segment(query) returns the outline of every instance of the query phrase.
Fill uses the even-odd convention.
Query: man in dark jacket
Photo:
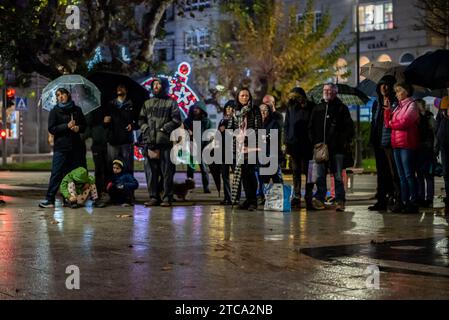
[[[378,100],[373,104],[370,137],[370,142],[374,148],[377,172],[377,203],[367,208],[371,211],[382,211],[387,210],[389,199],[400,201],[400,191],[399,178],[394,161],[391,145],[391,129],[385,127],[384,122],[384,105],[389,102],[394,111],[398,103],[393,87],[396,82],[396,78],[390,75],[385,75],[379,82],[376,89],[378,97]]]
[[[342,176],[342,172],[348,163],[347,159],[352,157],[352,153],[350,145],[354,135],[354,124],[349,112],[348,107],[337,97],[338,89],[336,85],[330,83],[323,86],[323,102],[313,108],[309,124],[309,136],[313,146],[324,142],[328,147],[330,161],[318,164],[317,179],[317,188],[316,199],[314,202],[314,209],[319,210],[325,209],[324,202],[327,191],[326,180],[328,166],[334,175],[336,194],[336,210],[340,212],[345,211],[345,190]]]
[[[117,98],[111,101],[106,108],[104,122],[107,130],[108,152],[108,177],[112,174],[112,161],[119,158],[125,161],[125,164],[131,174],[133,173],[134,169],[133,130],[137,129],[137,124],[134,115],[134,108],[133,103],[127,96],[127,88],[123,85],[117,85]]]
[[[192,141],[193,137],[193,130],[194,122],[197,121],[201,123],[201,137],[203,132],[211,128],[212,124],[208,116],[205,104],[201,102],[197,102],[190,108],[188,116],[184,122],[184,127],[189,133]],[[212,193],[209,189],[209,177],[207,165],[202,160],[199,164],[201,172],[202,178],[203,189],[204,193]],[[194,179],[194,167],[189,165],[187,168],[187,179]],[[201,153],[206,146],[209,143],[205,141],[201,141]],[[191,155],[191,161],[193,161],[193,157]]]
[[[294,197],[292,201],[292,206],[300,208],[301,190],[301,175],[308,173],[308,162],[312,159],[313,151],[312,143],[309,138],[308,127],[313,106],[312,102],[307,101],[307,97],[305,92],[301,87],[296,87],[291,90],[288,99],[288,104],[284,129],[284,139],[286,147],[286,151],[291,157],[294,191]],[[305,198],[307,210],[313,209],[312,203],[313,193],[313,183],[307,183],[305,190]]]
[[[144,204],[147,206],[154,206],[159,205],[167,207],[171,206],[173,199],[173,180],[176,167],[171,161],[170,156],[171,149],[173,145],[170,139],[170,133],[181,126],[181,116],[176,101],[172,100],[168,95],[165,87],[161,79],[155,78],[151,85],[154,96],[145,102],[139,117],[139,122],[145,147],[145,170],[150,200]],[[160,193],[162,192],[159,179],[163,180],[163,187],[164,195],[161,203]]]
[[[53,152],[52,167],[48,190],[45,201],[40,203],[38,207],[47,208],[53,208],[55,204],[56,193],[63,178],[67,173],[78,167],[86,167],[85,145],[81,138],[80,134],[84,132],[86,127],[86,121],[84,116],[80,107],[76,106],[71,97],[69,92],[65,89],[58,89],[56,93],[58,103],[50,112],[48,122],[48,132],[54,136],[54,145]]]

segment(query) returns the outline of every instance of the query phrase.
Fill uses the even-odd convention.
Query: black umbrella
[[[414,85],[413,88],[414,88],[414,92],[413,97],[416,99],[421,99],[425,97],[431,96],[432,97],[441,97],[445,95],[445,90],[431,90],[420,86]],[[376,93],[377,84],[369,79],[364,79],[366,80],[361,81],[358,87],[357,88],[368,96],[371,97],[377,97],[377,91]]]
[[[358,89],[344,84],[337,84],[338,90],[338,97],[344,104],[349,105],[366,105],[370,99],[367,95]],[[318,103],[322,100],[323,90],[323,85],[318,85],[311,89],[308,93],[309,98],[314,102]]]
[[[432,89],[441,89],[449,87],[449,50],[437,50],[419,57],[408,66],[404,72],[407,81],[413,84]]]
[[[109,72],[96,72],[87,77],[87,78],[97,86],[101,92],[101,98],[103,106],[116,97],[116,91],[117,85],[121,84],[125,85],[128,91],[128,97],[133,101],[133,105],[137,108],[135,108],[136,113],[140,112],[140,110],[144,102],[148,99],[149,95],[147,90],[137,82],[130,78],[129,76],[117,73]]]

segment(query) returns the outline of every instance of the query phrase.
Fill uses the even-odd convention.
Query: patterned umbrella
[[[386,61],[382,62],[374,61],[376,62],[370,62],[362,66],[361,65],[361,70],[360,75],[376,83],[377,83],[386,75],[391,75],[395,77],[399,81],[403,81],[404,77],[403,73],[405,69],[405,67],[396,63],[390,61]]]
[[[79,75],[64,75],[52,81],[44,88],[41,97],[42,108],[50,112],[57,103],[56,98],[56,91],[60,88],[65,88],[71,93],[72,99],[78,107],[82,108],[83,114],[87,114],[101,106],[101,94],[98,88],[90,81]]]
[[[348,105],[365,105],[369,102],[369,97],[364,93],[358,89],[344,84],[337,84],[338,90],[338,97],[344,104]],[[318,85],[311,89],[308,93],[309,98],[316,103],[320,103],[322,99],[323,91],[323,85]]]

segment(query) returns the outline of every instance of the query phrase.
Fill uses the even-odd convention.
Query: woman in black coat
[[[86,150],[85,145],[81,138],[81,134],[85,131],[86,125],[86,121],[84,116],[80,107],[76,106],[71,97],[70,93],[65,88],[61,88],[56,91],[57,104],[50,112],[48,123],[48,132],[54,136],[54,144],[51,174],[46,200],[40,203],[38,207],[47,208],[53,208],[55,204],[56,193],[63,178],[67,173],[78,167],[87,167],[86,160]]]

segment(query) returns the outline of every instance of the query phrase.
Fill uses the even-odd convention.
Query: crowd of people
[[[73,208],[80,207],[89,197],[95,206],[102,207],[109,203],[127,206],[133,205],[138,184],[134,176],[134,147],[133,130],[140,129],[144,149],[145,169],[149,199],[144,205],[170,207],[174,200],[173,190],[176,167],[169,156],[175,142],[170,140],[171,133],[178,128],[186,129],[192,140],[194,121],[201,123],[201,133],[213,127],[204,104],[199,102],[192,106],[188,115],[183,121],[176,102],[169,95],[163,81],[157,77],[151,84],[152,95],[140,109],[140,115],[136,117],[136,107],[128,96],[126,86],[120,85],[116,89],[117,97],[106,106],[95,110],[85,117],[66,89],[59,89],[56,93],[58,103],[50,112],[48,128],[54,139],[53,164],[46,199],[38,205],[45,208],[54,207],[56,194],[60,190],[65,204]],[[265,176],[262,170],[267,164],[249,162],[250,150],[247,139],[242,141],[243,148],[239,150],[238,137],[233,136],[232,152],[234,161],[230,163],[225,161],[226,152],[222,152],[223,161],[219,164],[224,193],[222,205],[238,205],[239,209],[254,211],[265,201],[263,187],[265,183],[284,183],[281,166],[288,154],[293,177],[293,191],[292,208],[300,208],[303,199],[307,210],[327,210],[327,177],[330,173],[335,190],[335,211],[345,211],[346,196],[345,185],[345,169],[353,166],[352,143],[355,132],[349,109],[338,97],[338,86],[329,82],[323,86],[322,101],[316,104],[309,100],[303,88],[295,87],[288,93],[285,118],[277,109],[275,98],[267,94],[260,102],[254,101],[250,88],[242,87],[236,93],[235,98],[228,101],[223,107],[223,117],[216,130],[224,142],[231,129],[244,132],[252,129],[259,138],[258,130],[265,129],[262,143],[267,145],[265,156],[278,164],[274,173]],[[449,116],[447,112],[447,100],[443,100],[436,121],[423,100],[413,100],[413,87],[406,83],[396,83],[394,76],[385,76],[377,85],[378,100],[373,104],[370,139],[378,168],[376,203],[368,208],[373,211],[384,211],[389,209],[397,213],[417,213],[420,206],[432,206],[434,194],[434,176],[437,165],[436,156],[441,151],[446,189],[449,190]],[[91,149],[95,166],[95,177],[89,176],[87,170],[85,140],[90,137],[92,141]],[[204,193],[210,193],[208,167],[205,162],[199,162]],[[310,170],[311,159],[315,161],[316,180],[306,179],[302,198],[302,179]],[[188,166],[187,180],[193,180],[194,166]],[[275,143],[280,147],[273,153],[269,145]],[[242,178],[231,181],[231,171]],[[201,141],[202,151],[211,141]],[[109,202],[104,198],[109,193]],[[240,196],[243,188],[245,197]]]

